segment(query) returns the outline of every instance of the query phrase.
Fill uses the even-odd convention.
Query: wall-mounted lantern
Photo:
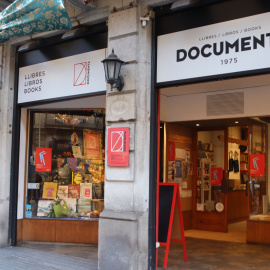
[[[110,84],[111,86],[111,91],[113,88],[117,88],[120,92],[123,88],[124,84],[123,78],[120,74],[121,65],[125,62],[121,60],[120,60],[114,52],[114,49],[112,49],[112,53],[106,58],[103,60],[102,61],[104,65],[105,75],[106,82]],[[114,85],[115,83],[115,87]]]

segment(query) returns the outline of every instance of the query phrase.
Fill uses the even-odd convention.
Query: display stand
[[[179,187],[178,183],[159,183],[159,207],[158,211],[159,215],[158,232],[158,241],[160,245],[166,247],[165,253],[164,264],[163,268],[166,269],[167,267],[170,243],[172,241],[181,242],[183,247],[184,259],[187,263],[187,258],[186,245],[185,241],[183,220],[180,196]],[[179,234],[179,226],[180,228],[180,239],[177,235],[177,230]],[[180,225],[178,222],[177,217],[179,217]],[[173,231],[173,227],[175,228]]]

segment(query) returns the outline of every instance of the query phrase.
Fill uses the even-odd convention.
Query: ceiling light
[[[191,4],[198,2],[200,0],[180,0],[175,2],[174,2],[171,7],[171,9],[175,9],[181,7]]]
[[[197,123],[196,126],[200,126],[201,125]]]
[[[62,35],[61,39],[66,39],[75,37],[84,33],[87,31],[86,27],[79,27],[72,29],[66,32]]]

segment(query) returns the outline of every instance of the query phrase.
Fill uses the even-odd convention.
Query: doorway
[[[180,186],[184,225],[187,236],[192,236],[188,233],[196,230],[193,236],[200,238],[202,234],[209,239],[245,242],[247,233],[247,221],[251,216],[267,212],[266,205],[268,187],[267,182],[267,143],[268,117],[259,115],[249,116],[246,112],[254,108],[248,108],[245,113],[247,117],[240,117],[239,107],[245,107],[246,100],[242,99],[247,93],[236,93],[232,86],[239,87],[241,83],[243,88],[248,87],[241,79],[234,79],[223,82],[214,82],[175,87],[174,89],[160,89],[161,95],[160,110],[163,135],[161,141],[163,152],[159,163],[161,168],[159,181],[168,182],[178,182]],[[252,177],[249,173],[250,155],[264,155],[265,168],[262,176]],[[177,172],[178,168],[171,169],[171,163],[177,164],[168,154],[168,144],[173,144],[175,154],[174,160],[181,160],[182,172],[180,176]],[[222,112],[217,110],[218,104],[214,112],[210,110],[212,103],[207,99],[210,95],[217,99],[222,110],[222,100],[228,103]],[[256,88],[255,83],[256,79],[248,77],[247,81],[252,82],[252,87]],[[231,115],[228,115],[228,105],[231,109]],[[236,239],[240,234],[240,239]]]

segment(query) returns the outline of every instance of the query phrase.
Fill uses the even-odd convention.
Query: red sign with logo
[[[169,141],[168,144],[168,161],[174,161],[175,159],[175,142],[171,141]]]
[[[263,154],[250,154],[250,159],[249,163],[250,171],[250,176],[253,177],[261,177],[265,175],[265,155]]]
[[[223,168],[212,168],[211,166],[211,186],[221,186],[223,177]]]
[[[129,166],[129,128],[127,127],[124,127],[120,128],[108,128],[108,152],[107,165],[110,166],[114,166],[125,167]]]
[[[36,162],[35,171],[39,171],[39,172],[43,171],[45,172],[49,172],[51,171],[52,163],[52,148],[36,148]]]

